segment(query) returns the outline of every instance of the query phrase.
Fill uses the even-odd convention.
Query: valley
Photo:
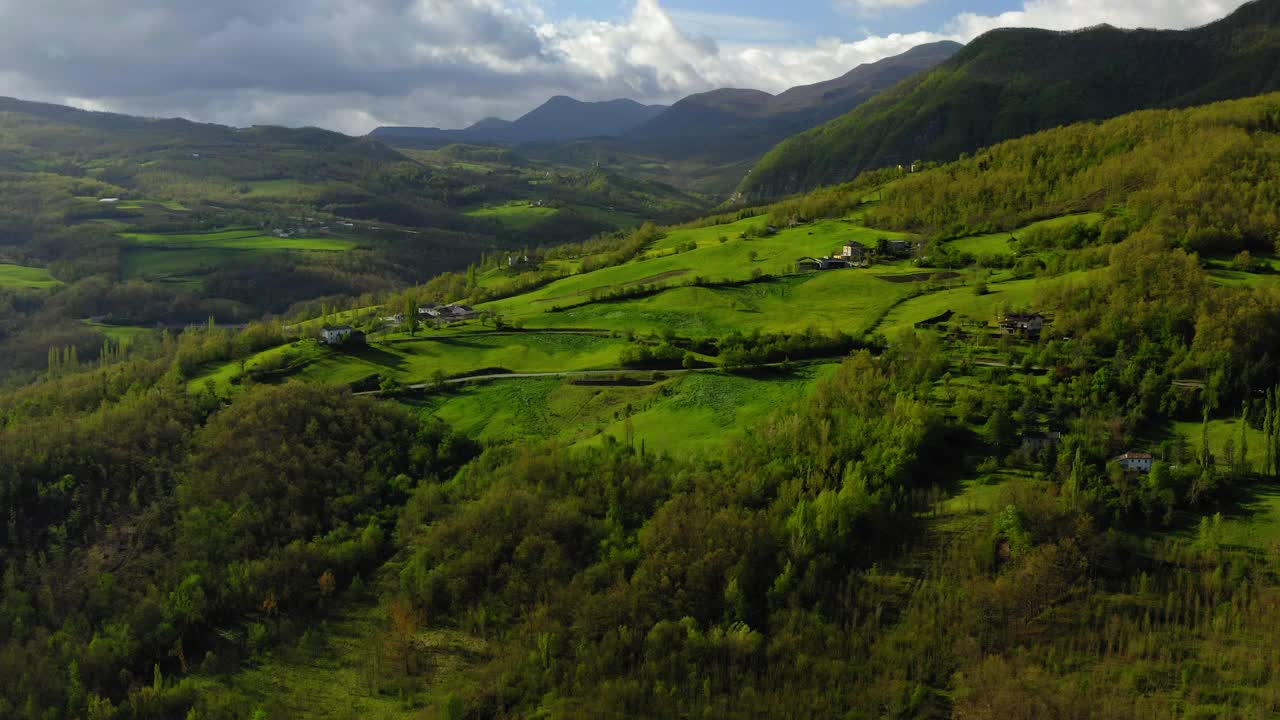
[[[312,128],[234,128],[0,99],[0,717],[18,720],[471,720],[613,718],[1240,718],[1280,715],[1280,453],[1280,94],[1274,91],[1280,1],[1259,0],[1202,29],[1168,31],[994,29],[966,46],[938,42],[781,94],[722,88],[664,105],[555,98],[514,122],[488,118],[461,131],[395,126],[360,138]]]

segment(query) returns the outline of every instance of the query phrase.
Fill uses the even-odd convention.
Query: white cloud
[[[856,12],[860,14],[867,13],[875,13],[883,10],[911,8],[925,4],[928,0],[837,0],[836,4],[838,8]]]
[[[994,16],[986,16],[973,13],[961,13],[948,24],[948,30],[966,41],[992,29],[1004,27],[1032,27],[1060,30],[1078,29],[1104,23],[1125,28],[1147,28],[1182,29],[1203,25],[1225,16],[1244,4],[1244,0],[1123,0],[1028,0],[1021,9]]]
[[[137,0],[100,3],[81,0],[0,0],[0,93],[147,115],[180,116],[239,125],[257,123],[314,124],[360,134],[379,124],[462,126],[489,115],[515,117],[557,93],[593,100],[629,97],[648,102],[670,102],[688,94],[725,86],[757,88],[773,92],[838,76],[857,66],[942,38],[966,41],[995,27],[1024,26],[1070,29],[1106,22],[1120,26],[1189,27],[1225,16],[1244,0],[1027,0],[1020,10],[993,16],[962,12],[939,30],[797,43],[788,23],[728,15],[666,10],[658,0],[633,0],[621,20],[548,20],[541,0]],[[917,0],[839,0],[870,6],[906,5]]]

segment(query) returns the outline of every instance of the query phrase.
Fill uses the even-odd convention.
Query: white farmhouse
[[[335,345],[340,344],[347,340],[353,333],[353,328],[347,324],[342,326],[325,326],[321,331],[321,340],[323,344],[330,345]]]
[[[1114,460],[1126,470],[1147,473],[1151,470],[1154,459],[1152,455],[1147,453],[1143,453],[1127,452]]]

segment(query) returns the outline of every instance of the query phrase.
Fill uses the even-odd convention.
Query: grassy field
[[[1104,217],[1101,213],[1080,213],[1037,222],[1012,232],[1007,232],[972,236],[961,238],[951,241],[950,245],[956,249],[977,256],[992,254],[1006,254],[1011,251],[1009,241],[1019,235],[1037,229],[1048,228],[1078,222],[1093,225],[1100,223]]]
[[[91,327],[97,330],[110,339],[122,345],[127,345],[139,338],[154,332],[153,328],[133,326],[110,325],[101,323],[85,322]]]
[[[830,254],[848,240],[871,242],[882,236],[899,237],[840,221],[830,221],[783,231],[771,237],[748,240],[737,238],[720,243],[717,238],[737,228],[744,228],[755,220],[717,227],[675,231],[636,261],[556,281],[532,293],[487,304],[483,307],[513,318],[526,318],[540,314],[554,307],[568,307],[591,302],[592,296],[642,285],[686,285],[698,277],[716,281],[749,279],[755,270],[776,275],[791,272],[798,257]],[[674,245],[683,242],[697,243],[698,249],[674,255]],[[903,272],[907,270],[876,268],[876,274]],[[847,278],[850,273],[826,273]]]
[[[125,249],[121,255],[121,273],[127,279],[139,279],[191,287],[197,286],[202,278],[236,257],[237,251],[209,248],[172,250],[161,248],[134,247]]]
[[[646,448],[677,454],[692,454],[722,446],[732,437],[775,411],[783,409],[812,392],[820,378],[834,372],[836,365],[807,366],[791,374],[751,378],[719,373],[694,373],[680,379],[669,395],[662,395],[630,417],[635,443],[644,443]],[[583,444],[599,444],[608,436],[623,442],[626,432],[626,418],[622,416]]]
[[[270,365],[292,367],[291,377],[327,384],[348,384],[375,376],[394,379],[405,384],[428,381],[437,370],[451,377],[483,370],[522,373],[609,369],[618,367],[620,352],[627,343],[624,339],[559,333],[472,334],[422,336],[415,340],[378,343],[348,351],[335,351],[308,340],[264,351],[245,363],[247,371]],[[202,387],[211,379],[220,391],[238,374],[238,363],[227,363],[208,370],[190,381],[193,388]]]
[[[58,287],[63,284],[52,276],[47,269],[0,263],[0,288],[37,289],[46,289]]]
[[[192,287],[203,277],[229,262],[258,253],[293,251],[320,252],[336,252],[353,249],[358,243],[338,237],[281,238],[253,229],[231,229],[205,233],[120,233],[122,237],[134,243],[122,251],[121,270],[125,278],[137,278]]]
[[[1223,462],[1225,448],[1228,440],[1238,444],[1239,440],[1239,420],[1235,419],[1210,420],[1208,430],[1209,446],[1219,463]],[[1250,427],[1247,432],[1250,466],[1256,472],[1261,472],[1263,468],[1265,443],[1262,431]],[[1190,448],[1199,448],[1201,443],[1203,423],[1197,422],[1179,422],[1171,424],[1171,432],[1184,436]]]
[[[299,237],[283,238],[254,229],[233,229],[206,233],[176,233],[170,234],[148,233],[122,233],[121,236],[141,246],[177,249],[262,250],[338,251],[345,251],[356,247],[356,243],[350,240],[334,237]]]
[[[758,329],[765,332],[799,331],[811,326],[822,331],[839,330],[856,335],[871,330],[888,311],[914,291],[910,283],[884,281],[883,275],[913,275],[916,271],[881,268],[866,270],[845,270],[796,275],[735,287],[679,287],[647,297],[623,301],[595,303],[523,318],[529,328],[600,328],[623,331],[657,332],[669,328],[688,337],[719,337],[736,331],[749,332]]]
[[[554,207],[534,206],[527,201],[514,201],[501,205],[470,210],[466,214],[472,217],[494,220],[513,230],[525,230],[540,222],[555,216],[559,211]]]
[[[631,418],[637,444],[643,440],[647,449],[677,454],[722,445],[734,431],[808,394],[820,378],[834,369],[834,365],[804,367],[791,374],[757,378],[717,373],[678,374],[650,385],[579,385],[556,378],[498,380],[463,386],[411,403],[418,411],[439,417],[459,431],[486,442],[556,439],[567,444],[596,444],[608,436],[624,440],[627,416]]]
[[[293,179],[279,179],[277,180],[261,180],[248,183],[250,190],[247,196],[256,198],[273,197],[299,197],[314,194],[317,188]]]

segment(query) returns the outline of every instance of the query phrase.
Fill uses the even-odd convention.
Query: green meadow
[[[231,229],[204,233],[119,233],[133,244],[122,251],[121,266],[123,276],[195,287],[202,276],[207,275],[230,261],[257,253],[294,251],[311,252],[336,252],[353,249],[358,243],[338,237],[302,237],[282,238],[253,229]]]
[[[1093,225],[1100,223],[1104,217],[1102,213],[1082,213],[1053,218],[1033,223],[1015,231],[971,236],[957,239],[948,243],[955,249],[977,256],[993,254],[1007,254],[1011,252],[1010,241],[1020,234],[1024,234],[1039,229],[1051,228],[1078,222]]]
[[[259,250],[343,251],[356,247],[356,243],[349,240],[333,237],[297,237],[283,238],[254,229],[233,229],[204,233],[122,233],[121,237],[143,246],[182,249]]]
[[[58,287],[62,285],[47,269],[22,266],[13,264],[0,263],[0,288],[33,289],[46,289]]]
[[[842,270],[794,275],[733,287],[678,287],[648,297],[619,301],[599,302],[521,318],[529,328],[599,328],[622,331],[659,332],[669,328],[682,335],[693,337],[718,337],[737,331],[786,332],[812,327],[823,331],[840,330],[853,335],[872,330],[886,313],[915,290],[912,282],[893,282],[883,277],[926,277],[929,273],[885,268],[860,270]]]
[[[553,439],[566,444],[599,444],[606,436],[624,442],[629,418],[635,441],[650,450],[680,453],[723,445],[734,429],[743,427],[808,394],[821,377],[832,371],[835,365],[804,366],[791,373],[760,377],[751,377],[712,372],[682,373],[647,385],[579,384],[557,378],[493,380],[458,386],[410,404],[421,412],[439,417],[461,432],[487,443]]]
[[[1041,287],[1043,283],[1033,278],[989,285],[989,293],[980,296],[975,294],[971,286],[967,286],[925,294],[907,299],[896,306],[886,315],[880,329],[887,333],[892,333],[951,311],[962,317],[982,321],[992,321],[998,309],[1004,307],[1015,310],[1030,307],[1037,287]]]
[[[620,352],[627,344],[624,339],[563,333],[472,333],[427,336],[370,345],[346,350],[334,350],[308,340],[264,351],[246,362],[246,371],[269,367],[286,370],[289,376],[317,383],[346,385],[377,376],[407,384],[426,382],[439,372],[449,377],[480,371],[526,373],[576,371],[618,368]],[[192,388],[203,387],[209,379],[221,390],[238,374],[238,363],[227,363],[208,370],[191,381]]]
[[[878,237],[907,237],[901,234],[887,233],[841,221],[828,221],[786,230],[773,236],[749,240],[733,236],[721,244],[718,238],[764,221],[756,219],[722,226],[674,231],[635,261],[556,281],[532,293],[487,304],[483,307],[513,318],[529,317],[555,307],[568,307],[591,302],[592,296],[647,285],[688,285],[697,277],[713,281],[739,281],[749,279],[755,271],[770,274],[793,273],[796,260],[805,256],[826,255],[836,251],[845,242],[851,239],[873,244]],[[676,254],[675,245],[695,242],[697,249]],[[877,270],[892,273],[900,270]]]
[[[127,345],[155,331],[153,328],[134,326],[112,325],[85,321],[85,324],[95,329],[111,340],[122,345]]]
[[[675,382],[671,394],[661,395],[629,417],[635,444],[643,443],[646,447],[679,455],[722,446],[740,430],[749,427],[776,411],[787,407],[811,393],[820,379],[835,371],[836,365],[804,366],[791,373],[753,378],[721,373],[691,373]],[[598,444],[608,437],[625,442],[628,421],[625,416],[612,422],[585,444]]]
[[[505,204],[471,210],[465,213],[471,217],[494,220],[513,230],[525,230],[540,222],[555,216],[559,211],[555,207],[535,206],[526,201],[514,201]]]

